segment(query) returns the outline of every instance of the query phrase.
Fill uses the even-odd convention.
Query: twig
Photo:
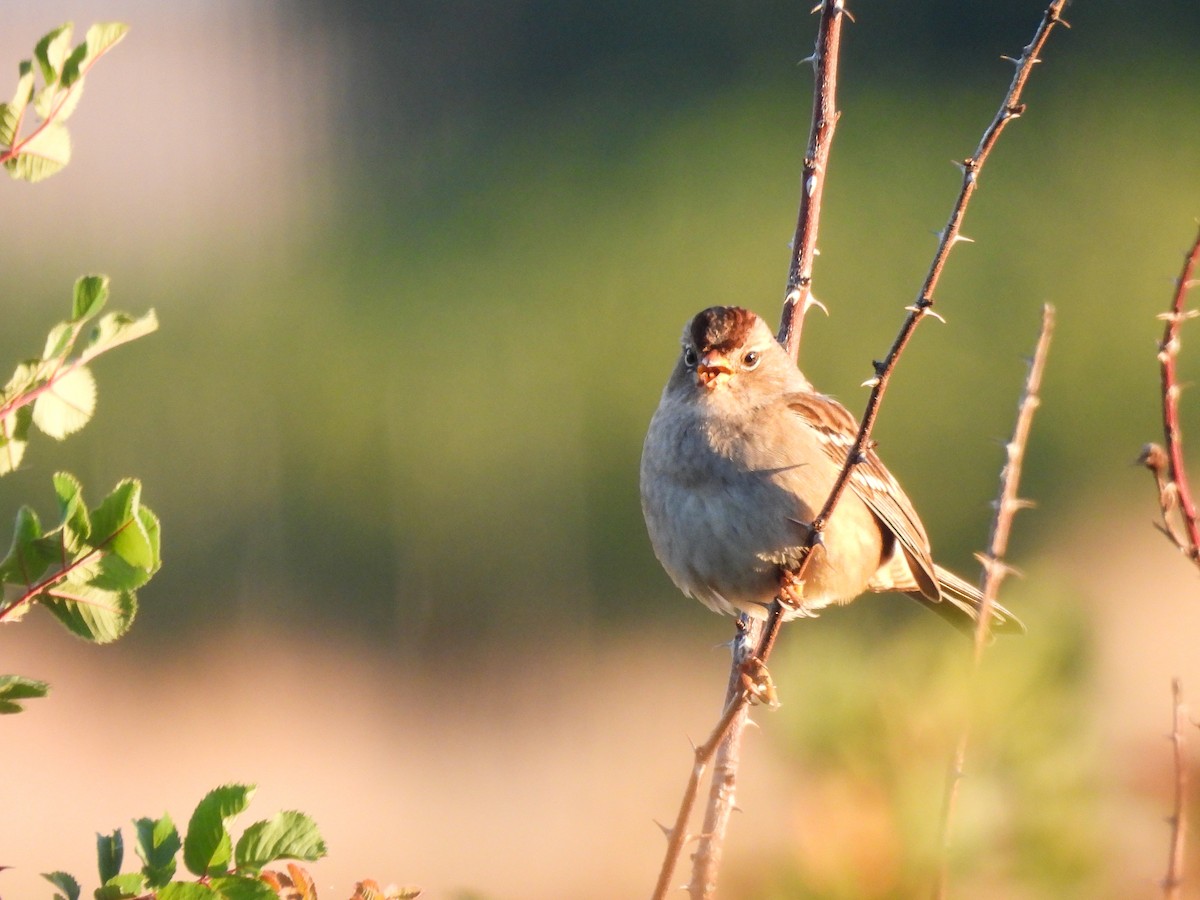
[[[815,75],[814,96],[810,135],[802,169],[801,192],[796,229],[792,243],[792,254],[778,339],[793,360],[797,360],[804,315],[814,302],[811,286],[824,185],[834,132],[840,113],[836,108],[836,91],[843,15],[851,17],[842,0],[825,0],[819,7],[821,14],[814,54],[805,60],[813,65]]]
[[[1030,501],[1020,499],[1018,493],[1021,472],[1034,414],[1040,403],[1039,391],[1054,326],[1054,308],[1048,304],[1043,307],[1042,324],[1034,355],[1031,360],[1012,438],[1006,446],[1006,462],[1001,471],[1000,485],[987,552],[979,556],[983,569],[981,585],[982,599],[975,628],[970,696],[978,694],[978,672],[990,633],[990,617],[1002,580],[1011,571],[1005,560],[1008,542],[1015,513],[1032,505]],[[933,896],[939,898],[946,896],[951,828],[960,784],[963,775],[971,728],[969,711],[948,771],[941,817],[941,858]]]
[[[1183,883],[1187,826],[1186,809],[1188,779],[1183,726],[1187,718],[1186,708],[1182,696],[1181,680],[1176,676],[1172,681],[1173,712],[1171,740],[1173,747],[1173,766],[1175,779],[1173,808],[1171,818],[1171,837],[1167,871],[1162,883],[1164,900],[1177,900],[1182,896],[1181,891]]]
[[[726,707],[735,706],[737,711],[716,751],[704,821],[693,863],[692,877],[688,889],[690,898],[705,898],[713,895],[723,855],[724,839],[732,813],[736,807],[736,786],[745,729],[749,723],[749,705],[736,703],[743,688],[742,667],[752,653],[761,635],[762,622],[742,616],[733,645],[733,659],[726,695]]]
[[[1018,105],[1022,89],[1054,24],[1068,24],[1060,17],[1067,0],[1052,0],[1033,39],[1016,62],[1016,73],[995,119],[991,122],[973,156],[962,163],[962,186],[919,296],[912,306],[884,362],[876,362],[871,394],[857,436],[826,503],[811,524],[804,555],[793,577],[801,581],[832,513],[845,490],[854,466],[862,460],[888,381],[902,352],[919,324],[934,305],[934,291],[951,248],[961,239],[958,230],[983,166],[1004,127],[1025,109]],[[815,63],[818,69],[810,152],[805,158],[803,190],[780,338],[793,356],[798,355],[800,322],[811,304],[811,264],[816,245],[816,226],[808,224],[819,215],[822,187],[836,115],[831,96],[836,84],[837,40],[830,41],[829,31],[840,26],[842,14],[847,14],[843,0],[824,0]],[[686,828],[702,775],[723,740],[739,741],[745,722],[743,710],[759,694],[740,685],[708,740],[696,748],[694,765],[673,827],[668,834],[667,850],[653,895],[655,900],[664,898],[686,837]],[[757,627],[746,632],[746,639],[758,648],[753,659],[766,665],[782,622],[782,607],[776,598],[759,638]],[[709,896],[715,885],[715,868],[703,858],[697,858],[691,883],[695,896]],[[736,770],[726,770],[710,799],[710,810],[732,802]],[[719,856],[724,833],[707,835],[706,854]],[[736,662],[731,683],[744,677],[744,666]],[[716,808],[712,821],[727,822],[727,813]],[[825,155],[818,159],[814,147]]]
[[[853,18],[842,0],[824,0],[813,10],[821,12],[813,54],[804,61],[814,66],[814,87],[810,134],[801,174],[801,192],[778,341],[784,346],[793,361],[797,360],[804,317],[815,301],[811,288],[824,186],[835,128],[840,114],[835,105],[843,17]],[[769,656],[776,636],[781,609],[774,609],[772,619],[777,624],[769,629],[762,620],[744,618],[739,623],[725,703],[736,711],[717,749],[702,833],[695,853],[688,890],[692,900],[701,900],[714,896],[728,823],[735,805],[736,785],[743,735],[748,722],[748,700],[743,691],[743,667],[753,647],[757,658],[764,662]]]
[[[1185,309],[1188,291],[1196,283],[1193,274],[1200,258],[1200,231],[1185,259],[1175,290],[1170,310],[1158,317],[1166,322],[1158,353],[1161,371],[1162,415],[1166,448],[1152,442],[1143,448],[1139,461],[1153,472],[1158,488],[1163,532],[1193,564],[1200,566],[1200,525],[1187,478],[1183,452],[1178,400],[1181,389],[1177,379],[1177,360],[1180,347],[1179,331],[1182,322],[1198,315],[1197,311]]]

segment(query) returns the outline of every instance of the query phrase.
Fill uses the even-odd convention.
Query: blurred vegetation
[[[132,470],[142,475],[173,538],[135,641],[231,623],[334,629],[396,648],[397,657],[459,660],[518,635],[635,627],[649,617],[723,636],[728,628],[676,594],[648,551],[637,500],[637,464],[642,436],[688,316],[710,303],[740,302],[773,318],[780,305],[810,103],[811,22],[794,3],[670,4],[456,2],[441,4],[303,4],[283,27],[318,35],[350,76],[293,90],[328,94],[337,113],[328,166],[286,187],[302,196],[315,181],[333,184],[311,230],[264,235],[227,220],[233,248],[202,233],[184,250],[146,246],[107,265],[131,305],[158,307],[164,330],[133,359],[108,362],[107,395],[139,399],[108,407],[85,442],[41,451],[46,461],[0,484],[0,509],[58,467],[104,482]],[[940,558],[971,578],[971,553],[984,545],[1001,457],[1044,301],[1060,314],[1023,486],[1039,507],[1019,520],[1010,556],[1045,576],[1005,601],[1033,626],[1019,653],[1006,641],[988,661],[992,696],[977,734],[982,783],[959,818],[958,858],[994,844],[999,821],[1006,850],[988,861],[1035,896],[1101,896],[1104,847],[1086,717],[1089,666],[1086,598],[1061,589],[1060,558],[1077,518],[1136,493],[1147,528],[1155,513],[1148,476],[1130,465],[1142,443],[1158,436],[1154,340],[1200,201],[1199,6],[1182,2],[1070,7],[1071,31],[1056,34],[1028,92],[1029,112],[1004,135],[974,201],[937,299],[948,325],[925,324],[902,363],[876,432],[884,456],[921,509]],[[815,290],[832,317],[810,319],[801,361],[814,382],[859,410],[872,359],[884,353],[920,283],[959,181],[950,161],[972,152],[1012,73],[1003,54],[1027,42],[1042,4],[860,3],[846,42],[839,126],[828,183]],[[805,686],[771,728],[821,783],[812,809],[871,809],[881,834],[917,836],[897,849],[867,835],[823,875],[803,853],[748,884],[746,896],[908,896],[924,870],[955,716],[958,644],[887,597],[826,615],[817,636],[793,635],[776,681]],[[5,261],[11,282],[29,286],[0,338],[0,356],[44,324],[59,265],[34,251]],[[1200,374],[1200,332],[1184,331],[1183,380]],[[1185,400],[1185,433],[1200,434],[1200,405]]]
[[[783,3],[741,10],[705,5],[684,23],[662,8],[524,6],[503,16],[508,44],[470,65],[459,56],[481,38],[459,19],[402,5],[366,4],[349,17],[308,9],[369,72],[343,96],[336,205],[318,232],[281,248],[254,234],[241,255],[207,258],[203,247],[168,272],[132,259],[112,267],[131,295],[159,305],[168,324],[149,359],[115,373],[143,398],[139,408],[115,409],[83,449],[64,448],[65,465],[143,471],[178,536],[148,630],[236,617],[300,617],[413,648],[440,635],[607,622],[627,615],[687,616],[647,551],[635,489],[641,436],[674,353],[676,332],[693,310],[715,302],[739,302],[774,316],[781,297],[811,83],[795,62],[809,43],[811,23]],[[1121,478],[1144,478],[1126,464],[1155,432],[1153,337],[1200,189],[1200,121],[1189,115],[1199,66],[1172,35],[1196,10],[1183,4],[1147,23],[1135,10],[1102,12],[1083,4],[1036,74],[1027,115],[1003,140],[965,225],[976,242],[955,251],[939,299],[950,325],[923,328],[901,370],[878,428],[884,454],[923,510],[940,555],[964,568],[984,538],[1000,455],[992,443],[1007,433],[1041,303],[1057,303],[1061,321],[1025,485],[1042,506],[1019,527],[1014,554],[1046,546],[1069,513]],[[848,40],[840,124],[827,197],[816,290],[833,314],[810,325],[802,362],[816,383],[858,408],[871,357],[883,353],[918,285],[957,185],[950,160],[971,152],[1010,74],[997,55],[1025,41],[1038,7],[987,14],[933,4],[863,8]],[[391,52],[430,30],[445,37],[425,54],[424,83],[393,80],[416,57]],[[139,448],[114,447],[144,410],[158,411]],[[428,130],[404,130],[405,112],[415,103]],[[462,112],[478,114],[450,132],[437,128]],[[1139,27],[1114,40],[1124,14]],[[28,302],[16,318],[42,323]]]

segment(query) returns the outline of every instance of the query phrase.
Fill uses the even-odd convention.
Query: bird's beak
[[[728,358],[720,352],[712,351],[701,357],[696,367],[696,377],[698,385],[711,391],[729,379],[732,371]]]

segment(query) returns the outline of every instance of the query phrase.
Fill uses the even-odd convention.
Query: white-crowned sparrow
[[[845,604],[866,591],[906,593],[964,631],[972,631],[982,597],[975,587],[933,563],[928,537],[909,499],[872,449],[854,469],[848,487],[834,510],[801,585],[789,576],[800,562],[810,522],[825,503],[856,436],[859,423],[839,402],[814,391],[759,316],[739,307],[713,307],[698,313],[684,329],[681,353],[650,424],[641,461],[641,502],[654,552],[677,587],[716,611],[763,617],[774,597],[782,597],[786,619],[811,614],[831,604]],[[995,606],[992,625],[995,631],[1024,631],[1022,624],[1004,608]]]

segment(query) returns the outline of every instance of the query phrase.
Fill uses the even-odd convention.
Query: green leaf
[[[156,820],[142,818],[135,821],[137,836],[136,850],[143,863],[142,872],[146,876],[148,887],[153,889],[162,887],[170,882],[175,873],[177,865],[175,858],[182,845],[178,832],[169,816],[165,812],[163,818]]]
[[[139,513],[141,483],[135,479],[126,479],[117,486],[92,513],[91,542],[94,546],[110,551],[132,566],[151,572],[158,568],[157,548],[147,531]]]
[[[81,66],[84,62],[88,54],[88,49],[86,41],[73,48],[74,49],[64,62],[60,84],[65,89],[74,86],[81,88],[83,84],[75,85],[81,78]],[[60,120],[65,119],[69,113],[60,113]]]
[[[72,320],[77,321],[85,320],[96,314],[103,306],[109,297],[109,277],[100,275],[92,275],[79,278],[74,285]]]
[[[226,874],[232,855],[232,845],[227,824],[237,815],[245,810],[255,790],[251,785],[230,784],[214,789],[200,801],[190,819],[184,843],[184,861],[189,871],[198,876]]]
[[[64,64],[62,78],[62,86],[69,87],[79,81],[94,61],[123,38],[130,27],[122,23],[97,23],[89,28],[84,42],[75,48]]]
[[[129,630],[136,615],[137,603],[134,593],[106,591],[91,585],[67,580],[56,584],[40,595],[40,602],[72,633],[94,643],[109,643],[121,637]]]
[[[109,879],[99,888],[94,893],[95,900],[129,900],[143,896],[146,886],[146,881],[141,872],[116,875]]]
[[[58,81],[68,54],[73,30],[73,23],[68,22],[44,36],[35,47],[35,56],[41,68],[44,81],[49,84]]]
[[[139,504],[138,511],[138,518],[149,542],[153,561],[153,565],[147,569],[147,574],[154,574],[161,566],[161,528],[159,518],[148,508]]]
[[[235,859],[238,870],[247,869],[257,873],[266,865],[280,859],[295,859],[314,861],[326,855],[327,849],[314,821],[304,813],[296,811],[284,811],[248,827],[236,845]]]
[[[222,896],[206,885],[193,882],[174,882],[167,885],[157,892],[157,900],[213,900]]]
[[[22,711],[21,701],[31,699],[44,697],[49,689],[48,683],[17,675],[0,675],[0,714],[10,714]]]
[[[214,877],[210,883],[213,888],[223,900],[279,900],[278,896],[270,886],[256,877],[236,875]]]
[[[0,419],[0,476],[4,475],[16,470],[22,461],[28,440],[28,436],[32,423],[32,408],[25,406]]]
[[[16,137],[20,118],[18,113],[9,103],[0,103],[0,148],[10,149]]]
[[[70,539],[66,542],[68,549],[75,552],[91,539],[92,527],[87,508],[82,493],[82,486],[78,479],[66,472],[56,472],[52,479],[60,514],[59,524],[70,532]]]
[[[4,403],[9,403],[26,394],[35,387],[41,379],[41,360],[28,360],[18,365],[3,391]]]
[[[25,60],[20,63],[18,85],[11,103],[0,105],[0,146],[11,148],[16,139],[23,114],[32,96],[34,85],[34,78],[31,61]]]
[[[86,361],[121,344],[131,341],[157,330],[158,322],[154,310],[150,310],[138,319],[134,319],[126,314],[114,312],[101,317],[93,331],[82,354],[82,358]]]
[[[70,874],[60,871],[50,873],[42,873],[42,877],[54,885],[62,893],[56,893],[54,900],[77,900],[80,896],[80,885]]]
[[[120,829],[115,829],[113,833],[109,835],[97,834],[97,850],[99,879],[102,884],[106,884],[119,874],[123,861],[124,848],[122,835]]]
[[[129,25],[119,22],[95,23],[89,28],[85,38],[88,50],[89,59],[97,58],[123,39],[129,30]]]
[[[79,365],[53,380],[48,388],[41,393],[33,405],[33,423],[50,437],[61,440],[83,428],[94,414],[96,402],[96,383],[89,369]]]
[[[56,361],[63,360],[69,353],[78,334],[79,328],[77,323],[69,321],[57,323],[48,333],[42,356],[42,361]]]
[[[56,121],[50,121],[41,126],[39,131],[21,144],[19,149],[14,157],[5,162],[6,167],[14,178],[31,182],[40,181],[58,172],[69,162],[71,155],[71,147],[69,134],[65,126]]]
[[[35,543],[42,537],[42,528],[37,514],[31,507],[23,506],[18,511],[14,528],[14,535],[9,552],[0,564],[0,582],[19,585],[25,587],[37,581],[53,560],[53,556],[46,556]]]

